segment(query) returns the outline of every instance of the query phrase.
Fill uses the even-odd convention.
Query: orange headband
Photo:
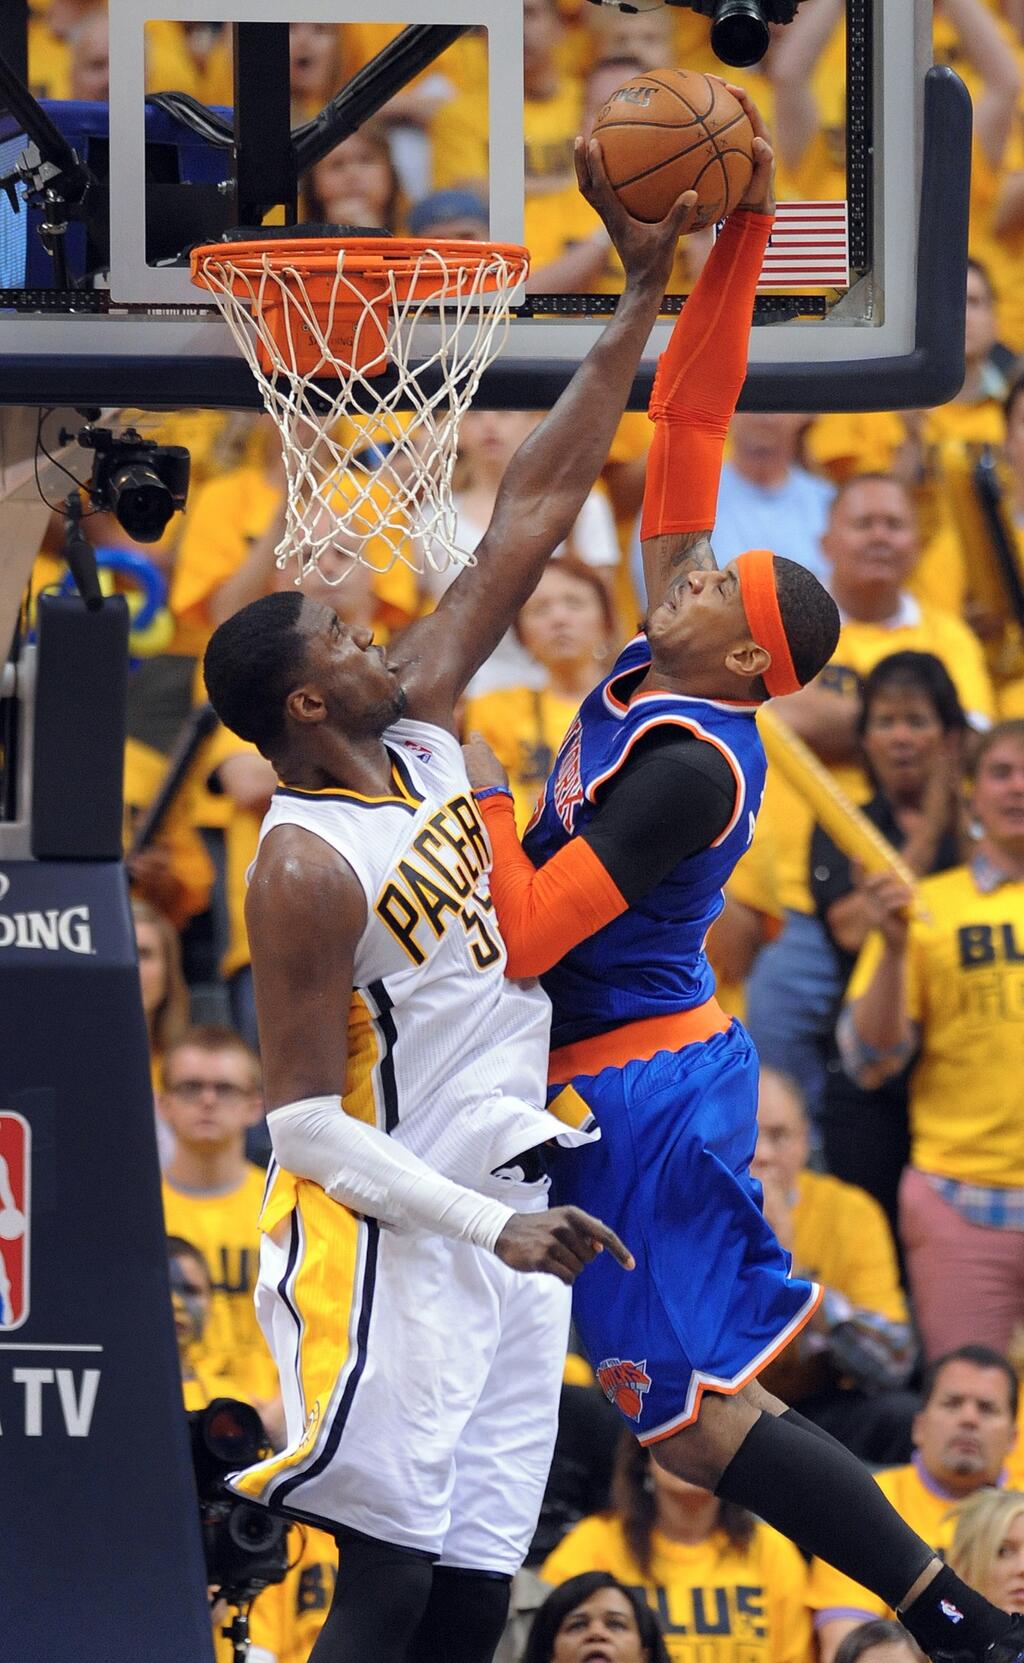
[[[771,654],[771,664],[762,677],[769,694],[775,697],[799,691],[801,685],[794,667],[778,601],[774,572],[774,557],[771,551],[764,549],[747,550],[735,560],[739,580],[742,603],[753,640]]]

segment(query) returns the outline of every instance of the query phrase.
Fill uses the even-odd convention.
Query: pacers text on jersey
[[[490,866],[490,853],[483,826],[474,804],[464,793],[450,798],[411,842],[408,852],[401,858],[375,903],[375,912],[416,966],[424,963],[430,938],[440,939],[452,917],[458,917],[470,940],[471,955],[479,970],[489,967],[501,956],[500,944],[485,915],[493,910],[490,898],[476,887]]]

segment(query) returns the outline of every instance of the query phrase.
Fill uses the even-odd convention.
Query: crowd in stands
[[[793,787],[772,770],[757,831],[707,943],[724,1005],[747,1022],[764,1063],[756,1167],[768,1216],[798,1268],[827,1289],[814,1323],[765,1371],[765,1384],[868,1461],[902,1515],[998,1605],[1024,1612],[1024,1449],[1018,1447],[1018,1372],[1024,1369],[1024,615],[1016,613],[1006,575],[1024,551],[1024,17],[1024,0],[935,0],[935,53],[965,79],[976,106],[965,385],[942,409],[812,417],[740,414],[733,423],[713,542],[721,563],[748,546],[770,546],[813,569],[840,604],[843,629],[833,661],[812,686],[772,706],[902,856],[916,886],[860,870]],[[267,1139],[242,899],[275,773],[253,747],[218,729],[204,744],[153,840],[130,859],[143,1005],[148,1025],[173,1298],[187,1408],[226,1394],[257,1404],[272,1442],[282,1429],[276,1382],[252,1306]],[[836,1663],[905,1663],[909,1641],[878,1602],[747,1514],[667,1475],[619,1427],[582,1358],[570,1354],[552,1480],[502,1658],[567,1663],[610,1634],[622,1663]],[[184,411],[162,418],[157,432],[193,452],[192,498],[159,545],[137,549],[163,572],[168,595],[162,650],[140,655],[130,680],[125,839],[156,795],[181,728],[202,699],[201,654],[214,628],[253,597],[295,581],[274,564],[286,493],[276,431],[268,418]],[[577,704],[608,670],[641,616],[637,523],[650,425],[643,414],[624,417],[601,480],[511,632],[469,690],[463,726],[486,736],[509,772],[521,831]],[[678,5],[630,16],[579,0],[525,0],[526,235],[536,291],[614,291],[621,281],[605,232],[573,183],[571,145],[616,85],[641,69],[672,63],[717,71],[704,18]],[[487,40],[474,28],[315,169],[304,186],[307,217],[424,235],[487,236]],[[813,0],[745,77],[775,133],[781,198],[828,200],[845,195],[843,0]],[[378,572],[353,562],[340,539],[302,588],[384,640],[435,602],[454,572],[435,572],[409,523],[414,562]],[[103,99],[108,95],[105,0],[31,0],[30,83],[39,97]],[[286,1581],[257,1600],[251,1622],[260,1657],[300,1663],[331,1601],[334,1544],[304,1530]],[[311,116],[397,32],[398,24],[294,24],[291,58],[294,119]],[[464,422],[455,485],[459,544],[471,552],[484,532],[507,460],[537,417],[477,410]],[[231,105],[230,31],[217,25],[154,21],[147,30],[147,85]],[[684,291],[708,246],[700,235],[682,245],[676,285]],[[36,588],[60,578],[56,524],[37,561]],[[91,520],[96,543],[126,544],[114,520]],[[979,512],[978,468],[996,494],[995,521]]]

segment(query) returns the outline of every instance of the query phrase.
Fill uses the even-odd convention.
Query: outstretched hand
[[[719,76],[709,75],[709,79],[718,81],[740,103],[750,123],[753,133],[753,173],[746,192],[734,211],[744,210],[764,214],[774,214],[776,207],[774,153],[767,125],[757,106],[746,89]]]
[[[574,159],[580,192],[601,217],[628,276],[640,280],[649,279],[659,284],[663,293],[667,286],[679,237],[694,228],[698,213],[698,196],[693,190],[682,193],[662,221],[649,223],[632,218],[616,195],[608,179],[599,142],[576,137]]]
[[[599,1253],[607,1249],[625,1270],[635,1269],[633,1256],[613,1230],[597,1219],[573,1206],[564,1206],[537,1213],[517,1214],[506,1224],[495,1245],[494,1252],[508,1266],[522,1272],[542,1272],[552,1274],[570,1286],[581,1270]]]

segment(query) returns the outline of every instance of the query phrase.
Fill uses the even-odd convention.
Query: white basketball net
[[[346,277],[344,244],[324,243],[330,259],[315,280],[265,255],[233,253],[231,243],[198,251],[193,274],[209,289],[256,378],[267,410],[280,429],[287,482],[286,530],[276,549],[278,566],[297,562],[296,582],[316,567],[326,548],[338,548],[379,572],[401,560],[418,572],[473,563],[473,554],[456,546],[452,481],[461,419],[476,393],[483,371],[500,351],[509,330],[511,294],[529,269],[526,251],[474,244],[472,260],[454,259],[450,251],[419,244],[398,272],[384,268],[355,282]],[[387,364],[395,374],[383,385],[369,370]],[[331,346],[339,327],[349,334],[343,352]],[[341,575],[320,574],[327,582],[341,582]],[[273,330],[267,314],[277,308]],[[352,321],[341,324],[347,307]]]

